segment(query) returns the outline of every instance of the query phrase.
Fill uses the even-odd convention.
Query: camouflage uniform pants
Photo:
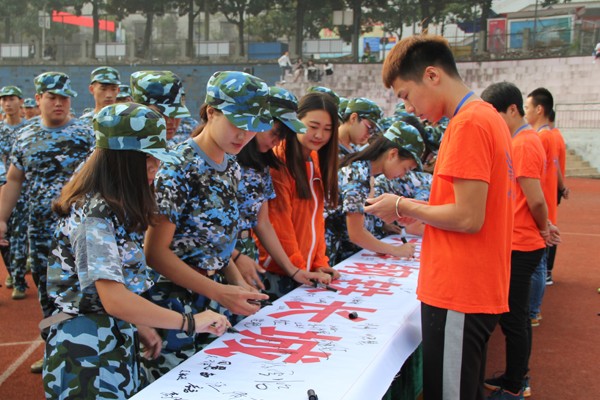
[[[142,359],[142,364],[149,381],[152,382],[160,377],[199,351],[210,342],[207,334],[198,334],[193,337],[188,337],[186,333],[178,330],[156,329],[164,342],[160,356],[154,360]],[[205,310],[208,304],[209,299],[201,295],[194,293],[171,282],[158,282],[143,296],[159,306],[181,313],[197,313]]]
[[[330,265],[335,265],[341,262],[352,255],[361,250],[361,248],[348,241],[345,241],[335,235],[331,234],[326,236],[327,254],[329,258]]]
[[[29,229],[29,234],[30,256],[32,261],[31,266],[31,271],[33,279],[38,289],[38,297],[42,310],[43,316],[47,317],[53,314],[54,308],[53,303],[49,302],[47,291],[47,273],[48,255],[50,250],[52,235],[45,233],[32,232],[31,226]]]
[[[46,344],[43,374],[43,381],[46,398],[63,400],[70,399],[125,399],[130,397],[142,388],[138,356],[139,345],[136,328],[131,324],[104,314],[91,314],[76,317],[51,327]]]
[[[251,236],[242,239],[238,237],[235,248],[243,254],[258,262],[259,254],[256,244]]]
[[[273,273],[267,271],[264,275],[263,279],[263,283],[265,286],[265,292],[268,294],[271,301],[275,301],[299,286],[301,285],[289,277]]]
[[[10,256],[5,259],[14,283],[14,287],[21,291],[25,291],[28,287],[25,278],[28,253],[27,224],[26,204],[21,195],[18,201],[16,207],[11,216],[10,221],[11,232],[10,239]]]

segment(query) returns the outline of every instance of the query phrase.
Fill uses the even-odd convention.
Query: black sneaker
[[[550,272],[548,272],[546,277],[545,284],[546,286],[550,286],[554,284],[554,282],[552,278],[552,273]]]

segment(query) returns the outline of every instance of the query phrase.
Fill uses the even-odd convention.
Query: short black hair
[[[554,105],[553,101],[553,97],[549,90],[543,88],[538,88],[529,93],[527,97],[531,97],[532,101],[535,106],[541,105],[544,109],[544,116],[549,117]]]
[[[481,94],[481,98],[492,105],[498,112],[506,112],[509,107],[514,104],[517,108],[520,115],[524,117],[523,100],[523,95],[516,85],[508,82],[500,82],[489,85]]]

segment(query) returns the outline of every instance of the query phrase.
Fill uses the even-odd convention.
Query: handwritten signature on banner
[[[332,372],[350,386],[360,377],[362,368],[357,368],[356,360],[363,360],[359,365],[370,365],[369,358],[388,346],[397,329],[390,325],[401,323],[419,307],[414,292],[418,270],[418,261],[414,259],[406,260],[363,251],[336,266],[343,277],[330,285],[338,291],[303,286],[237,324],[238,333],[226,334],[138,394],[133,399],[155,399],[192,400],[198,398],[214,399],[273,400],[288,396],[291,400],[301,392],[305,398],[307,388],[318,389],[319,397],[338,399],[347,397],[337,390],[327,393],[326,387],[317,386],[325,367],[329,377]],[[400,241],[399,237],[385,238],[390,242]]]

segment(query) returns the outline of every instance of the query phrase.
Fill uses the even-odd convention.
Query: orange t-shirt
[[[558,163],[563,177],[564,179],[566,168],[566,145],[562,134],[558,128],[553,128],[552,131],[554,137],[557,144],[558,158]]]
[[[546,169],[544,178],[542,181],[542,186],[548,209],[548,217],[551,222],[556,225],[557,221],[557,209],[558,179],[557,175],[558,161],[558,146],[554,135],[551,130],[547,129],[537,132],[540,138],[546,155]]]
[[[484,224],[479,232],[472,234],[449,231],[427,225],[423,239],[417,293],[419,299],[429,305],[465,313],[479,313],[498,314],[508,311],[508,296],[510,269],[510,258],[513,226],[514,180],[511,162],[511,137],[506,123],[492,106],[482,101],[474,101],[465,104],[457,115],[452,118],[444,134],[434,171],[429,204],[436,206],[455,202],[453,183],[454,178],[484,181],[488,186]]]
[[[542,145],[541,141],[535,131],[531,129],[527,129],[519,132],[512,138],[513,163],[515,178],[533,178],[542,181],[546,162],[544,149]],[[545,242],[541,235],[527,203],[527,199],[524,194],[518,182],[515,186],[516,199],[515,206],[514,224],[512,244],[512,249],[520,251],[533,251],[546,247]]]

